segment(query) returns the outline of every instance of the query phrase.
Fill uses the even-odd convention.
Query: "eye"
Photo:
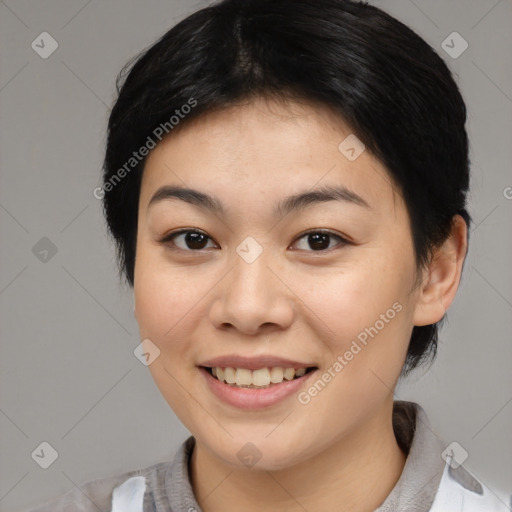
[[[187,230],[183,229],[178,231],[167,234],[160,242],[166,244],[172,243],[170,244],[181,250],[188,251],[199,251],[205,249],[205,246],[208,240],[212,240],[206,234],[197,230]],[[177,239],[180,242],[176,243]]]
[[[331,249],[330,243],[333,238],[339,240],[338,246],[350,245],[350,242],[341,236],[326,230],[317,230],[305,233],[297,239],[298,241],[305,239],[303,247],[299,247],[299,250],[305,250],[312,253],[305,246],[308,245],[313,248],[313,252],[325,252]]]
[[[201,251],[207,248],[207,242],[212,239],[201,231],[189,229],[184,229],[167,234],[159,243],[165,244],[171,248],[190,252],[195,251]],[[304,233],[296,240],[295,245],[299,241],[305,239],[305,243],[298,249],[310,252],[326,252],[334,247],[331,245],[332,239],[338,239],[338,244],[333,245],[344,246],[351,243],[341,236],[326,230],[316,230]],[[303,246],[308,245],[313,249],[311,251]]]

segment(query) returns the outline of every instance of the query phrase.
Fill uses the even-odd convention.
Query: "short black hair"
[[[117,80],[118,97],[110,114],[101,195],[108,228],[115,242],[120,272],[133,287],[140,185],[147,151],[165,135],[210,112],[223,109],[257,97],[322,103],[339,115],[368,149],[385,165],[394,184],[399,188],[407,207],[418,269],[429,262],[434,249],[449,236],[454,216],[460,214],[469,227],[470,217],[466,210],[466,197],[469,185],[468,139],[465,127],[466,106],[450,70],[433,48],[410,28],[380,9],[361,1],[337,0],[222,0],[195,12],[177,24],[121,71]],[[403,374],[436,356],[439,323],[413,327]]]

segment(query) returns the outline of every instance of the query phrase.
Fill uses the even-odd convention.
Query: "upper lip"
[[[282,358],[270,355],[263,355],[255,357],[249,357],[238,355],[228,355],[224,356],[221,356],[204,361],[197,366],[210,367],[224,367],[241,368],[255,370],[266,367],[301,368],[306,368],[315,366],[314,364],[301,362],[289,359]]]

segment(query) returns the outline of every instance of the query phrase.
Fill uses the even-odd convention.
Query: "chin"
[[[252,436],[247,434],[234,437],[219,445],[218,438],[212,440],[208,445],[211,452],[225,463],[238,469],[244,468],[265,471],[274,471],[286,469],[299,463],[307,458],[305,451],[307,444],[299,431],[296,436],[286,433],[273,433],[267,438],[268,432]],[[284,442],[285,438],[288,442]]]

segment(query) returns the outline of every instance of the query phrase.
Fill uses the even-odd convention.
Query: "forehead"
[[[244,104],[209,113],[185,124],[158,144],[147,158],[142,182],[141,205],[148,204],[153,193],[161,186],[171,184],[210,191],[220,198],[229,190],[240,199],[250,193],[252,197],[261,199],[289,195],[299,190],[327,185],[341,185],[363,197],[370,204],[391,203],[395,206],[397,191],[385,167],[362,145],[341,117],[325,106],[311,103],[283,102],[259,98]]]

